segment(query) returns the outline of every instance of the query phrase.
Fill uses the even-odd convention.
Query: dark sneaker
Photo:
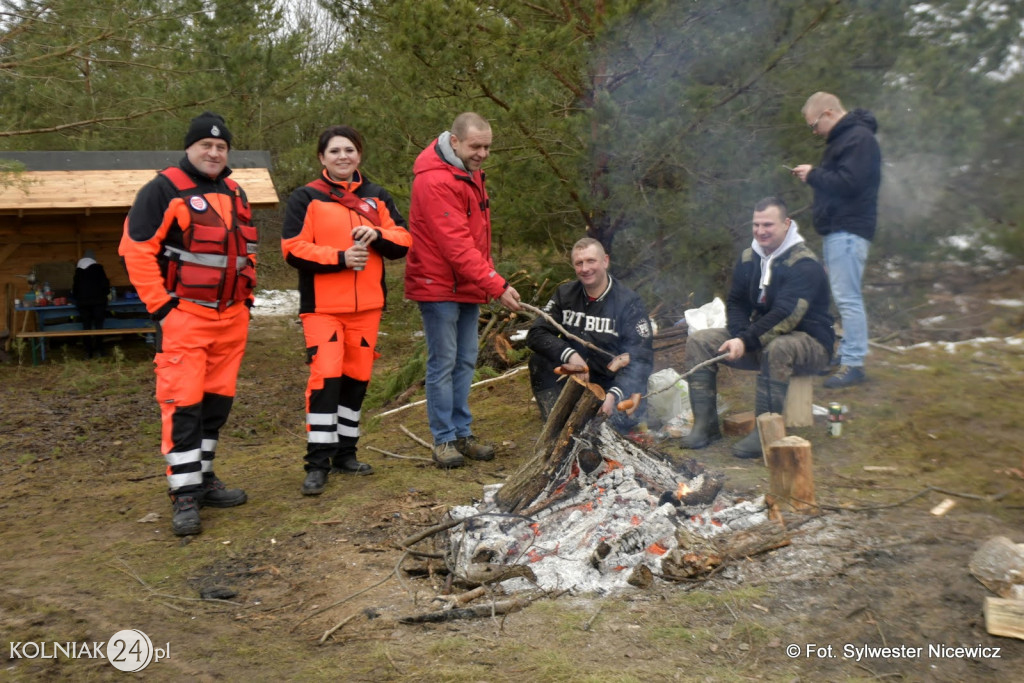
[[[201,523],[197,496],[193,494],[171,496],[173,513],[172,520],[172,527],[174,534],[180,536],[193,535],[201,533]]]
[[[347,453],[346,455],[334,457],[330,474],[369,475],[374,471],[371,465],[358,461],[354,453]]]
[[[833,373],[841,364],[840,356],[835,354],[830,361],[818,374],[822,376],[827,376]]]
[[[226,508],[241,505],[247,502],[247,495],[243,489],[229,489],[216,475],[204,474],[203,481],[203,487],[200,491],[198,497],[199,506]]]
[[[862,383],[867,380],[863,367],[859,366],[855,366],[841,365],[838,371],[833,375],[824,381],[823,387],[828,389],[843,388]]]
[[[307,496],[318,495],[322,493],[327,483],[328,473],[326,470],[318,469],[308,471],[302,486],[302,494]]]
[[[454,441],[436,445],[432,448],[432,457],[438,467],[446,469],[461,467],[464,465],[464,457],[457,449]]]
[[[469,436],[460,438],[455,441],[455,447],[457,451],[467,458],[480,461],[488,461],[494,459],[495,453],[493,446],[478,442],[475,436],[471,435]]]

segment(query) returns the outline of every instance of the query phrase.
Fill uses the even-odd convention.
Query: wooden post
[[[813,426],[813,385],[811,376],[791,376],[784,409],[785,421],[785,427],[806,427]]]
[[[793,511],[810,510],[816,508],[815,500],[811,443],[803,438],[795,436],[787,436],[770,444],[766,452],[767,464],[770,474],[770,493],[781,507]]]
[[[768,449],[769,445],[786,436],[785,423],[783,416],[776,413],[764,413],[757,418],[757,426],[765,465],[768,466]]]

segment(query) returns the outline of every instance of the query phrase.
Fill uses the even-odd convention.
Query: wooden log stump
[[[786,424],[783,416],[776,413],[763,413],[756,419],[760,442],[765,465],[768,466],[768,449],[769,445],[786,436]]]
[[[812,448],[809,441],[797,436],[787,436],[770,444],[766,452],[766,462],[770,475],[770,495],[782,509],[792,511],[814,511],[816,507],[814,488]]]

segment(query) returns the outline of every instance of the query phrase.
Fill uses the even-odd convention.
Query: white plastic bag
[[[648,421],[664,426],[689,411],[688,386],[686,382],[681,380],[678,372],[670,367],[652,374],[648,381],[648,403],[647,407]]]
[[[699,330],[715,328],[724,328],[726,325],[726,319],[725,306],[723,302],[720,298],[716,297],[714,300],[698,308],[685,311],[684,316],[688,326],[688,331],[692,332]]]

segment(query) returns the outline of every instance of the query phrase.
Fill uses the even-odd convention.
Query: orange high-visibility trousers
[[[310,371],[306,391],[306,420],[307,434],[306,469],[330,469],[332,459],[344,450],[354,452],[359,435],[361,408],[376,356],[375,350],[382,309],[361,312],[332,314],[322,313],[301,314]]]
[[[155,355],[156,397],[161,409],[162,437],[161,449],[166,459],[168,486],[171,493],[186,493],[195,491],[201,486],[203,472],[211,472],[219,431],[226,421],[235,395],[237,377],[247,341],[249,317],[248,311],[214,320],[201,317],[176,308],[171,310],[157,325],[157,351]]]

